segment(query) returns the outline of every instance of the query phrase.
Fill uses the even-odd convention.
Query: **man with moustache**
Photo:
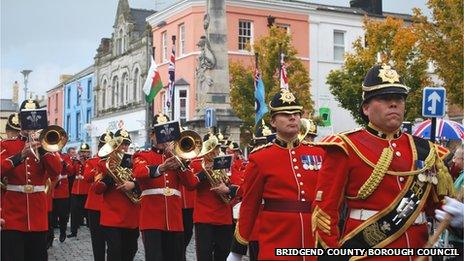
[[[329,248],[419,248],[424,246],[428,237],[426,214],[430,215],[437,206],[440,197],[452,192],[452,180],[442,160],[449,151],[423,139],[400,132],[405,110],[405,102],[409,89],[402,81],[397,72],[387,64],[373,66],[366,75],[362,87],[363,92],[360,113],[367,124],[365,128],[342,133],[324,138],[321,143],[327,154],[318,178],[313,214],[313,226],[318,247]],[[347,218],[344,224],[344,231],[339,231],[340,206],[345,203],[348,208]],[[399,260],[406,260],[410,257],[381,257]],[[318,257],[322,260],[329,257]]]

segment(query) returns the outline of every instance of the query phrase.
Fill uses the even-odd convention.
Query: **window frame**
[[[253,44],[253,21],[251,20],[240,19],[238,22],[238,50],[241,51],[247,51],[246,49],[247,43],[248,43],[249,43],[251,47]],[[249,29],[242,29],[241,27],[241,23],[248,23],[250,24]],[[241,34],[241,30],[249,30],[249,35],[247,35]],[[249,41],[247,42],[246,41],[244,42],[240,40],[242,39],[249,39]]]
[[[179,43],[178,46],[178,52],[179,56],[185,55],[185,23],[183,23],[178,26]]]
[[[178,120],[181,121],[181,124],[184,123],[189,120],[189,87],[188,85],[184,85],[182,86],[176,86],[174,96],[175,94],[174,101],[175,105],[174,108],[178,108],[179,109],[175,110],[174,116],[174,120]],[[185,118],[181,118],[180,112],[181,104],[180,105],[181,100],[180,93],[182,91],[186,91],[186,97],[181,99],[185,99]]]
[[[168,60],[167,54],[168,54],[167,37],[167,31],[163,31],[161,34],[161,45],[162,49],[161,58],[162,62],[164,62]]]
[[[345,40],[346,31],[340,30],[334,30],[333,33],[333,60],[339,62],[344,60],[344,56],[346,51],[345,45],[346,47]],[[336,40],[336,34],[341,34],[342,36],[343,44],[336,43],[335,38]],[[336,57],[336,50],[342,48],[343,48],[342,56],[340,60],[339,57]]]

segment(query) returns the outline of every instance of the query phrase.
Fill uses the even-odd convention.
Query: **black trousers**
[[[189,208],[187,209],[182,209],[183,218],[184,234],[184,251],[185,251],[191,240],[193,233],[193,208]]]
[[[138,247],[137,241],[139,236],[139,232],[138,228],[134,229],[121,228],[101,226],[107,245],[107,261],[132,261],[134,258],[137,251]]]
[[[87,197],[87,195],[78,195],[72,194],[71,197],[71,234],[77,234],[78,229],[82,223],[84,216],[87,220],[87,210],[85,209],[84,208]]]
[[[92,249],[94,258],[95,261],[105,261],[105,247],[106,247],[104,234],[100,225],[100,213],[99,211],[91,210],[87,210],[88,212],[89,224],[89,228],[91,236]]]
[[[66,234],[67,225],[69,218],[69,198],[63,198],[59,199],[53,199],[53,219],[51,220],[58,220],[59,224],[60,232],[60,234]]]
[[[48,231],[38,232],[23,232],[12,230],[1,230],[2,236],[2,260],[7,261],[44,261],[48,260],[47,247],[47,237]]]
[[[47,241],[47,249],[52,246],[54,238],[54,228],[52,222],[53,219],[53,215],[52,211],[49,211],[47,216],[48,220],[48,224]]]
[[[256,261],[258,260],[259,246],[258,241],[249,241],[248,247],[249,249],[249,260],[252,261]]]
[[[145,252],[145,261],[184,261],[184,256],[183,248],[184,241],[183,236],[183,232],[172,232],[152,229],[142,230],[142,236]]]
[[[217,261],[221,260],[222,261],[226,259],[230,251],[231,242],[233,234],[232,225],[216,225],[200,223],[196,223],[195,226],[196,252],[197,256],[197,260],[206,261],[210,261],[212,260]]]

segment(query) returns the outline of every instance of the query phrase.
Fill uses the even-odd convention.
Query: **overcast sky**
[[[23,77],[20,71],[24,69],[29,69],[33,70],[29,78],[28,89],[36,94],[43,95],[49,89],[57,85],[61,74],[74,74],[92,64],[101,38],[111,36],[118,0],[1,0],[1,47],[0,51],[1,71],[1,79],[0,98],[11,98],[12,94],[11,87],[16,79],[20,84],[20,101],[23,96]],[[411,14],[412,7],[426,8],[426,0],[383,0],[383,11]],[[129,0],[130,7],[161,10],[176,0]],[[310,2],[341,6],[349,6],[349,0],[315,0]]]

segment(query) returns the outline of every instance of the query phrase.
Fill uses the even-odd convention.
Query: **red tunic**
[[[191,172],[186,172],[182,173],[173,171],[165,171],[161,176],[154,178],[149,177],[150,171],[149,166],[160,166],[165,160],[165,156],[159,151],[150,150],[136,153],[133,158],[134,166],[133,175],[139,183],[142,193],[140,219],[140,230],[151,229],[156,229],[166,231],[183,231],[182,208],[181,191],[180,193],[181,183],[188,185],[193,185],[197,183],[196,179]],[[171,195],[157,194],[142,195],[153,189],[169,189],[176,192]]]
[[[69,198],[70,193],[69,192],[68,177],[69,175],[73,175],[74,169],[70,156],[66,154],[60,154],[61,158],[63,162],[63,169],[61,173],[57,178],[56,184],[53,189],[52,191],[53,197],[54,199],[58,199]]]
[[[103,199],[101,209],[100,224],[104,226],[123,228],[128,228],[133,229],[138,228],[139,224],[139,215],[140,205],[132,203],[123,191],[116,189],[116,186],[108,186],[103,194]],[[100,172],[105,174],[103,176],[107,175],[106,172],[106,161],[103,159],[101,159],[98,164]]]
[[[97,211],[100,211],[103,199],[103,194],[96,194],[94,187],[96,183],[94,182],[99,180],[102,176],[98,168],[98,163],[101,159],[97,156],[86,161],[86,164],[84,170],[84,181],[91,185],[89,189],[87,199],[85,204],[85,208]]]
[[[195,190],[188,189],[188,188],[181,184],[180,187],[181,192],[182,196],[182,207],[183,209],[187,209],[194,208],[195,196],[196,193]]]
[[[91,184],[85,181],[84,180],[84,170],[86,163],[86,159],[84,162],[80,161],[76,161],[74,164],[75,172],[75,179],[73,183],[71,194],[78,195],[87,195]]]
[[[228,225],[232,224],[232,209],[230,204],[227,204],[221,200],[220,196],[215,192],[211,190],[211,186],[209,181],[205,180],[200,182],[195,185],[196,191],[196,195],[194,207],[193,220],[194,223],[204,223],[216,225]],[[191,162],[190,166],[194,173],[199,173],[204,170],[201,165],[203,159],[197,159]]]
[[[20,153],[25,144],[25,140],[16,139],[14,140],[8,140],[0,142],[0,151],[2,151],[0,158],[2,168],[0,172],[1,177],[7,177],[9,185],[23,185],[44,186],[48,177],[52,178],[58,176],[62,169],[62,167],[59,156],[53,153],[45,153],[39,162],[34,156],[30,155],[16,167],[10,157]],[[3,219],[5,219],[5,223],[1,230],[16,230],[25,232],[38,231],[48,231],[47,204],[46,205],[47,195],[43,192],[26,193],[7,190],[4,195],[1,214]]]
[[[353,145],[350,145],[338,136],[327,137],[321,144],[325,147],[327,156],[324,161],[316,189],[319,195],[319,199],[315,201],[315,205],[330,222],[330,230],[326,230],[319,226],[315,226],[318,243],[325,247],[339,248],[345,236],[365,222],[361,220],[349,218],[350,209],[360,209],[378,211],[388,208],[404,188],[408,180],[408,176],[394,175],[385,174],[378,186],[367,198],[363,199],[356,198],[360,189],[373,172],[373,168],[366,163],[360,156],[361,155],[374,164],[378,161],[384,148],[388,148],[390,143],[394,152],[392,160],[388,170],[394,172],[407,172],[415,170],[415,161],[418,157],[414,153],[414,143],[411,135],[403,134],[396,138],[388,140],[376,136],[365,130],[360,130],[343,135]],[[428,239],[426,223],[411,225],[404,233],[383,247],[390,248],[422,248]],[[348,207],[348,215],[345,225],[345,230],[341,232],[338,228],[340,209],[344,201]],[[422,211],[431,210],[434,206],[430,192],[427,204]],[[408,259],[408,257],[395,257],[396,260]]]
[[[237,226],[235,234],[235,238],[239,243],[246,244],[250,241],[255,224],[259,215],[259,225],[257,233],[259,244],[259,260],[305,260],[305,257],[283,257],[275,256],[275,248],[308,248],[314,245],[313,237],[310,230],[311,222],[310,204],[314,199],[314,194],[318,173],[319,172],[312,167],[322,162],[323,150],[308,144],[290,144],[286,147],[269,143],[262,148],[255,150],[250,156],[246,170],[245,181],[243,187],[243,197]],[[260,209],[263,202],[290,202],[290,205],[303,205],[308,211],[280,211]]]

